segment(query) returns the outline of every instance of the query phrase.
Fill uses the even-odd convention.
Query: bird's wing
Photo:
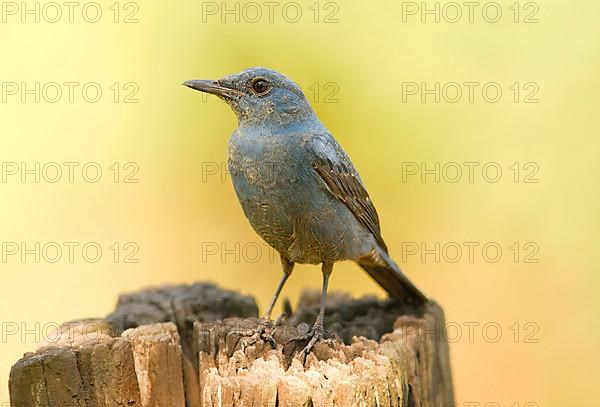
[[[312,166],[316,172],[326,184],[330,193],[343,202],[354,215],[360,223],[372,233],[383,250],[387,253],[387,248],[381,234],[379,219],[375,208],[355,168],[346,153],[330,134],[316,136],[311,140]]]

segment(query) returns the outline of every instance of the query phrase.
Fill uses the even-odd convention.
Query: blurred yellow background
[[[2,245],[0,300],[0,403],[8,403],[7,383],[10,366],[53,324],[84,317],[103,316],[112,310],[119,293],[163,283],[208,280],[255,296],[263,309],[281,275],[278,261],[251,229],[240,208],[224,167],[228,137],[237,124],[226,104],[180,86],[185,79],[212,79],[258,65],[279,70],[298,82],[322,120],[352,157],[379,211],[384,235],[393,257],[420,288],[444,307],[450,332],[452,366],[458,403],[497,403],[501,406],[592,406],[598,359],[598,321],[599,164],[600,6],[596,1],[482,2],[471,11],[464,3],[323,1],[269,2],[122,2],[83,3],[71,10],[62,3],[3,2],[0,29],[2,99],[0,105],[0,241]],[[383,292],[353,263],[337,264],[329,287],[358,295]],[[304,287],[320,287],[319,267],[299,265],[283,293],[294,301]],[[431,171],[422,183],[421,162]],[[471,183],[465,163],[475,163]]]

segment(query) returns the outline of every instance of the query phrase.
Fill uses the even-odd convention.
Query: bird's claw
[[[287,343],[299,341],[299,342],[308,341],[307,345],[304,347],[300,353],[300,356],[305,359],[308,355],[316,343],[324,339],[325,333],[322,325],[316,325],[311,328],[311,330],[305,334],[301,335],[295,337],[290,339]]]
[[[276,347],[276,343],[270,331],[272,322],[269,319],[261,319],[257,328],[243,331],[238,331],[238,335],[242,337],[240,340],[240,344],[242,351],[245,350],[246,347],[254,345],[259,339],[269,343],[272,347]]]

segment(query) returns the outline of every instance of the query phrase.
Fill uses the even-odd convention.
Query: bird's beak
[[[217,81],[211,80],[188,80],[183,83],[183,85],[196,90],[207,93],[219,96],[233,99],[237,98],[243,94],[240,91],[224,86]]]

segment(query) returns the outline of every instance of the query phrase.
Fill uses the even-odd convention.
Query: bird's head
[[[314,118],[314,113],[308,101],[299,86],[282,74],[266,68],[258,67],[253,67],[236,74],[230,75],[218,80],[187,80],[184,85],[193,89],[216,95],[227,103],[235,113],[241,125],[285,125],[304,120]]]

